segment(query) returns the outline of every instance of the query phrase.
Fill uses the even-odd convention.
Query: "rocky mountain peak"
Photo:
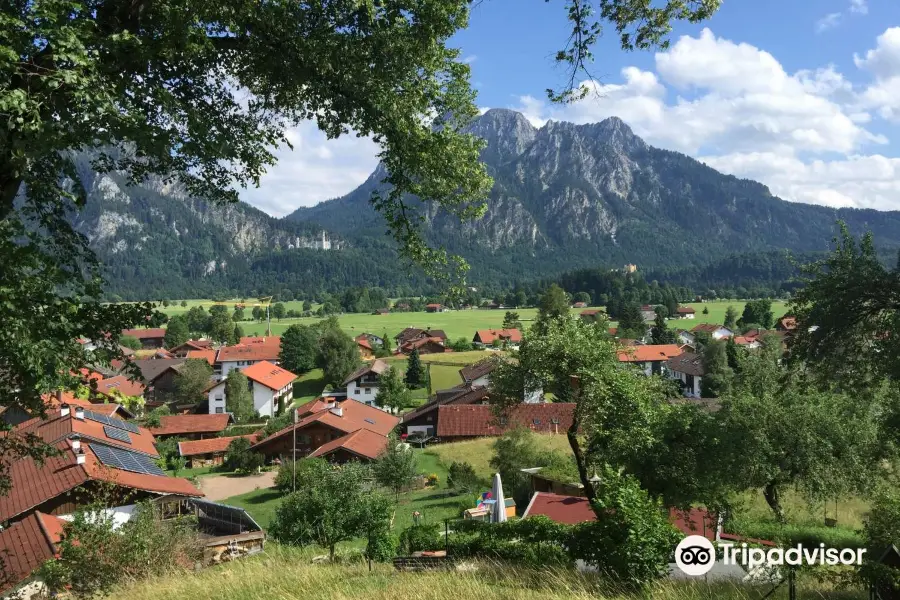
[[[506,109],[490,109],[476,120],[469,128],[470,132],[486,141],[487,145],[482,154],[482,158],[489,164],[497,162],[505,162],[521,154],[533,141],[538,131],[521,113]]]

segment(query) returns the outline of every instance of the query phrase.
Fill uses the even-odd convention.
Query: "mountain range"
[[[843,220],[855,234],[872,231],[880,248],[900,248],[900,213],[802,204],[781,200],[762,184],[720,173],[687,155],[649,146],[618,117],[583,125],[552,121],[537,129],[521,113],[492,108],[472,123],[471,132],[487,141],[481,157],[495,181],[483,219],[463,223],[429,203],[418,203],[429,240],[467,258],[472,266],[471,281],[499,285],[558,274],[569,269],[633,263],[646,270],[697,269],[724,257],[783,249],[801,253],[825,252],[837,229],[836,220]],[[364,183],[346,196],[299,209],[283,219],[275,219],[243,203],[221,208],[185,196],[181,189],[154,181],[130,188],[115,174],[98,176],[83,169],[90,200],[76,222],[106,265],[111,288],[121,295],[153,297],[156,291],[179,297],[190,287],[200,293],[231,291],[247,294],[284,287],[299,290],[328,290],[351,285],[377,285],[411,291],[427,283],[420,275],[396,267],[396,255],[382,222],[368,202],[384,175],[380,165]],[[334,247],[326,252],[313,248],[324,232]]]

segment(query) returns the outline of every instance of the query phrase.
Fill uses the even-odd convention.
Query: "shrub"
[[[553,566],[558,567],[572,566],[573,560],[566,549],[570,544],[572,527],[554,522],[546,517],[540,516],[526,519],[494,523],[470,520],[454,523],[454,532],[450,544],[454,556],[510,561],[522,566],[535,567]]]
[[[226,449],[226,454],[224,460],[224,465],[227,470],[235,471],[241,473],[250,473],[262,466],[264,462],[264,457],[250,449],[251,443],[249,439],[241,437],[231,441]]]
[[[373,532],[368,535],[367,543],[364,554],[366,558],[376,562],[390,562],[397,554],[399,543],[398,538],[390,533],[389,529],[380,529],[379,531]]]
[[[462,337],[452,342],[449,346],[453,350],[457,352],[462,352],[471,351],[473,348],[473,344],[469,339]]]
[[[437,486],[439,481],[438,475],[434,473],[430,473],[426,478],[426,485],[429,486]]]
[[[466,462],[459,462],[455,461],[450,465],[447,481],[448,487],[463,493],[472,492],[478,488],[479,484],[478,478],[472,465]]]
[[[862,535],[855,531],[845,528],[811,524],[780,524],[775,522],[737,519],[728,523],[726,530],[730,533],[750,538],[769,540],[790,546],[801,544],[808,547],[818,547],[820,543],[824,543],[827,547],[844,548],[859,548],[866,547],[866,543]]]
[[[400,553],[408,555],[415,552],[439,549],[443,547],[443,541],[437,524],[420,524],[411,526],[402,532],[399,539],[399,549]]]

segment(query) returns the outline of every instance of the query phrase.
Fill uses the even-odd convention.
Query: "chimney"
[[[70,408],[68,404],[63,402],[60,406],[61,412],[61,417],[65,417],[69,415],[70,413]]]
[[[86,456],[84,452],[84,450],[79,448],[75,453],[76,457],[76,464],[79,465],[84,465],[86,461]]]
[[[75,435],[70,436],[71,444],[72,449],[77,453],[81,448],[81,440],[79,435],[75,434]]]
[[[339,405],[336,405],[330,409],[331,413],[335,414],[336,416],[341,417],[343,416],[343,407]]]
[[[74,417],[79,420],[84,420],[84,408],[81,406],[76,406],[74,412]]]

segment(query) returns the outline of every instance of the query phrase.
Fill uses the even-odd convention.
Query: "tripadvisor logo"
[[[850,549],[826,548],[824,543],[812,548],[805,547],[801,544],[790,548],[770,548],[766,549],[750,547],[746,544],[718,543],[723,565],[743,565],[749,572],[761,566],[766,567],[812,565],[861,565],[866,549]],[[693,535],[685,537],[675,548],[675,563],[686,575],[699,576],[708,573],[714,566],[716,559],[716,549],[711,541],[702,536]]]

